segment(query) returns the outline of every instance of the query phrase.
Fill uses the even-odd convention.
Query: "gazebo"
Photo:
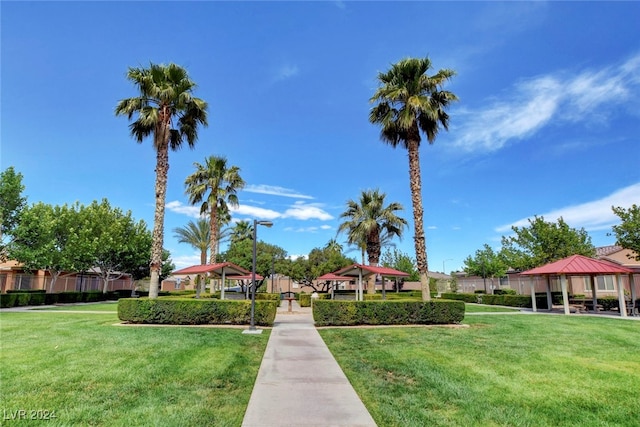
[[[330,281],[332,282],[331,287],[331,297],[333,300],[334,296],[334,292],[335,282],[347,281],[350,280],[349,277],[341,276],[334,273],[327,273],[319,277],[315,280],[322,281]]]
[[[237,265],[230,262],[226,262],[222,263],[212,264],[195,265],[172,272],[173,275],[188,275],[193,274],[197,275],[204,274],[210,274],[219,277],[221,277],[223,285],[221,288],[221,299],[224,299],[224,283],[227,276],[232,279],[240,279],[251,273],[251,272]]]
[[[383,278],[383,295],[384,293],[384,277],[409,277],[408,273],[393,269],[393,268],[374,266],[359,264],[356,263],[331,273],[338,276],[358,277],[358,287],[356,293],[356,300],[362,301],[363,299],[362,279],[373,275],[380,274]]]
[[[630,281],[631,298],[634,303],[636,298],[632,275],[633,270],[607,262],[580,255],[574,255],[521,273],[521,275],[528,276],[547,276],[556,275],[560,277],[563,302],[564,314],[570,314],[569,302],[567,286],[567,276],[586,276],[590,277],[594,312],[596,309],[597,303],[595,276],[614,275],[616,278],[615,284],[618,296],[620,313],[622,317],[627,317],[623,285],[620,276],[628,273]],[[537,311],[534,284],[531,282],[531,294],[533,311]],[[551,309],[552,303],[549,285],[547,285],[547,293],[548,305]]]

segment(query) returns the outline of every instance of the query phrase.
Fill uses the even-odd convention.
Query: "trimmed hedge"
[[[232,300],[198,299],[187,298],[181,299],[168,299],[160,298],[151,300],[144,298],[119,299],[118,306],[118,316],[120,320],[131,323],[148,324],[165,324],[188,325],[211,324],[225,324],[246,325],[250,324],[250,312],[251,302],[247,300],[236,301]],[[256,301],[254,317],[256,325],[269,326],[273,325],[279,301]]]
[[[532,304],[531,297],[527,295],[520,295],[498,294],[494,295],[488,294],[454,293],[443,293],[442,298],[453,300],[459,300],[468,303],[479,303],[491,305],[498,305],[514,307],[531,308]],[[547,304],[546,295],[540,295],[536,294],[536,304],[538,309],[547,309]]]
[[[46,291],[47,290],[41,289],[26,289],[22,290],[16,289],[10,289],[5,291],[7,292],[5,293],[45,293]]]
[[[312,294],[303,293],[299,293],[298,296],[298,300],[300,307],[311,307],[311,300],[312,300],[311,296]],[[329,293],[318,293],[318,300],[330,300],[331,298],[331,294]]]
[[[383,325],[434,324],[458,324],[463,320],[465,311],[464,303],[460,301],[436,300],[423,302],[419,301],[329,301],[319,300],[314,303],[313,310],[313,316],[316,326]]]

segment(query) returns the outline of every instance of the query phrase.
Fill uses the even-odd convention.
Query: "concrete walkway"
[[[292,313],[287,311],[287,302],[283,302],[277,313],[275,321],[244,418],[242,426],[248,427],[289,426],[377,426],[318,333],[314,326],[310,308],[300,308],[294,300]]]

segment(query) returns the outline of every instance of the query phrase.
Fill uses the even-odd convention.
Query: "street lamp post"
[[[255,303],[256,281],[256,263],[257,241],[257,226],[262,225],[268,227],[272,227],[273,223],[269,221],[260,221],[254,219],[253,224],[253,242],[252,265],[251,300],[250,325],[249,329],[242,333],[261,333],[261,330],[257,330],[255,326]]]

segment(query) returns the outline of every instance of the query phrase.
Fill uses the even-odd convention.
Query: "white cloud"
[[[273,220],[279,218],[283,215],[282,214],[274,210],[240,204],[237,208],[230,207],[231,213],[241,215],[253,217],[259,219]]]
[[[275,79],[277,81],[284,80],[293,77],[299,73],[299,69],[297,65],[293,64],[284,64],[276,70]]]
[[[452,131],[452,135],[460,135],[453,145],[468,151],[494,151],[503,147],[508,143],[531,136],[552,121],[591,122],[605,120],[612,107],[623,103],[640,95],[640,54],[620,65],[603,68],[599,70],[589,70],[576,74],[565,74],[560,73],[536,77],[521,82],[515,86],[513,94],[509,97],[489,100],[487,108],[480,110],[461,110],[462,118],[457,121],[463,125]]]
[[[550,221],[555,222],[561,217],[570,226],[574,228],[584,228],[588,231],[604,230],[619,222],[619,218],[612,212],[612,206],[628,208],[635,203],[637,204],[640,199],[640,182],[621,189],[601,199],[573,206],[570,206],[538,215],[544,217],[545,221]],[[529,226],[529,218],[521,219],[513,223],[497,227],[496,231],[500,233],[511,231],[512,226],[520,227]]]
[[[170,201],[172,202],[166,203],[165,207],[171,211],[174,212],[186,215],[190,217],[196,218],[200,218],[200,206],[194,206],[184,205],[178,201]]]
[[[314,219],[325,220],[330,220],[334,217],[322,209],[319,204],[307,204],[303,202],[297,202],[285,211],[282,216],[285,218],[292,218],[302,220]]]
[[[195,253],[192,255],[172,256],[171,258],[176,267],[175,270],[181,269],[187,267],[200,264],[200,253]]]
[[[282,197],[286,197],[304,199],[312,199],[314,197],[302,194],[294,190],[281,187],[277,186],[264,185],[247,185],[243,190],[247,192],[280,196]]]

